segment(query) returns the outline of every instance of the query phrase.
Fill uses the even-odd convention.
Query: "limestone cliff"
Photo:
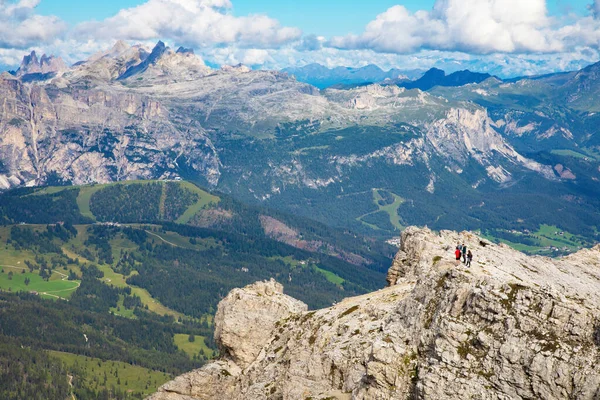
[[[62,182],[80,184],[136,179],[167,178],[185,175],[204,180],[208,186],[219,186],[223,177],[231,176],[243,183],[256,199],[264,200],[279,195],[282,187],[305,187],[315,190],[343,181],[355,170],[379,161],[391,165],[422,165],[429,170],[430,180],[421,187],[433,193],[438,176],[448,169],[460,175],[473,159],[479,166],[480,179],[505,184],[533,171],[549,179],[560,179],[551,168],[523,157],[496,131],[485,109],[468,102],[456,102],[415,90],[406,90],[393,86],[370,85],[350,90],[329,89],[322,92],[285,74],[272,71],[253,71],[242,65],[213,70],[189,50],[175,51],[160,41],[152,50],[118,41],[114,46],[68,68],[60,59],[43,56],[40,60],[34,52],[25,57],[17,76],[0,74],[0,189]],[[363,155],[363,147],[352,143],[339,147],[334,135],[321,145],[274,153],[251,165],[236,162],[252,158],[252,151],[242,139],[261,138],[267,143],[296,131],[299,135],[359,128],[368,130],[376,126],[391,136]],[[307,150],[328,149],[323,155],[324,165],[298,158]]]
[[[347,299],[327,309],[306,312],[302,306],[280,292],[281,287],[273,283],[259,283],[233,292],[220,304],[215,323],[223,358],[164,385],[149,399],[156,400],[209,399],[483,399],[600,399],[600,246],[560,259],[530,257],[502,245],[492,244],[470,233],[442,231],[439,235],[427,229],[409,228],[402,233],[401,248],[388,275],[389,287],[374,293]],[[453,251],[457,242],[465,243],[474,253],[473,266],[455,265]],[[243,325],[231,323],[231,318],[243,318]],[[240,332],[240,340],[230,340]],[[264,304],[264,313],[256,308]]]

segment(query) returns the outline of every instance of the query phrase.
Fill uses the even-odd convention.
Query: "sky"
[[[349,32],[358,34],[363,27],[383,11],[397,4],[403,5],[408,9],[415,12],[421,9],[432,9],[435,0],[410,0],[406,1],[390,0],[349,1],[335,0],[234,0],[233,5],[233,12],[237,15],[266,14],[280,21],[283,25],[296,26],[306,33],[324,35],[342,35]],[[140,5],[144,1],[136,0],[108,0],[89,2],[84,5],[79,4],[73,0],[46,0],[39,3],[38,10],[40,14],[49,15],[56,15],[68,23],[73,24],[87,20],[107,18],[115,14],[121,9]],[[584,15],[587,11],[588,0],[555,0],[547,2],[550,14],[557,15],[573,12]]]
[[[74,63],[112,45],[118,39],[151,46],[159,39],[174,47],[181,45],[192,48],[210,65],[244,63],[255,68],[278,69],[317,62],[330,67],[376,64],[385,69],[396,68],[407,70],[437,67],[448,71],[467,69],[493,73],[500,76],[529,75],[577,69],[600,60],[600,0],[368,0],[107,0],[88,2],[69,0],[0,0],[0,67],[17,68],[23,55],[33,50],[63,57],[67,62]]]

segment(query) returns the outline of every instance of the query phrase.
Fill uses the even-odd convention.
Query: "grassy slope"
[[[324,275],[328,281],[334,284],[338,285],[342,285],[345,281],[345,280],[336,274],[327,270],[323,269],[320,268],[315,266],[316,270]]]
[[[161,232],[147,231],[150,237],[155,244],[166,243],[179,247],[189,249],[202,251],[207,249],[211,247],[217,247],[221,245],[218,242],[211,238],[203,240],[201,239],[197,239],[197,243],[195,245],[191,244],[188,238],[179,234],[175,232]]]
[[[134,392],[142,393],[145,396],[155,392],[158,387],[173,378],[171,376],[164,373],[116,361],[103,361],[99,359],[61,352],[55,351],[50,351],[51,355],[63,361],[71,372],[75,372],[81,370],[86,381],[95,383],[90,385],[97,390],[105,388],[109,389],[114,386],[119,387],[126,391],[130,390]],[[106,374],[106,384],[104,384],[104,378]],[[116,371],[119,376],[114,376]]]
[[[316,265],[312,265],[315,270],[323,274],[328,281],[336,285],[341,285],[346,281],[342,277],[332,272],[325,269],[320,268]],[[272,259],[278,259],[294,268],[298,267],[302,267],[302,266],[309,261],[305,261],[307,260],[301,261],[297,260],[290,256],[285,257],[272,257]]]
[[[0,229],[0,268],[4,269],[4,273],[0,273],[0,290],[10,291],[14,292],[19,291],[46,293],[43,297],[54,299],[59,298],[68,299],[77,287],[80,281],[73,281],[63,280],[65,275],[68,275],[68,270],[59,268],[54,271],[48,281],[44,281],[39,275],[38,271],[30,273],[25,264],[25,261],[33,262],[35,258],[34,253],[30,250],[16,250],[11,246],[5,244],[10,235],[11,226],[2,226]],[[78,272],[78,267],[69,264],[68,268]],[[8,279],[8,273],[12,271],[13,275],[12,281]],[[29,285],[25,285],[25,278],[29,278],[30,281]],[[33,225],[33,229],[38,229],[38,226]],[[39,229],[46,229],[40,225]],[[24,269],[26,274],[21,274]]]
[[[137,295],[141,300],[143,305],[147,306],[148,310],[160,315],[170,315],[177,319],[183,315],[163,305],[152,297],[147,290],[133,285],[129,285],[126,281],[127,277],[112,270],[111,266],[107,265],[99,265],[99,268],[104,274],[103,282],[120,288],[129,286],[133,294]],[[83,249],[85,240],[87,239],[86,225],[78,225],[77,228],[79,233],[77,237],[73,239],[63,248],[63,252],[68,256],[74,259],[79,258],[81,262],[91,263],[91,261],[86,259],[72,250],[69,246],[73,246],[77,250]],[[111,241],[116,264],[121,249],[125,250],[134,248],[133,242],[123,239],[115,239]],[[121,311],[117,313],[116,308],[113,310],[116,314],[128,317],[133,316],[121,306]],[[138,273],[134,271],[132,274]]]
[[[211,204],[216,204],[220,201],[219,197],[212,195],[196,186],[192,183],[185,181],[179,182],[181,187],[199,195],[199,200],[185,211],[175,222],[182,224],[188,223],[193,217],[197,213],[203,208]],[[90,209],[90,201],[93,194],[102,189],[109,186],[118,184],[122,185],[143,184],[155,183],[160,181],[141,181],[136,180],[132,181],[126,181],[108,184],[81,186],[77,201],[81,214],[86,217],[97,220]],[[35,192],[41,194],[55,193],[61,190],[65,190],[65,188],[59,187],[51,187]]]
[[[124,299],[124,295],[119,295],[119,300],[117,304],[117,307],[112,307],[111,306],[110,311],[112,314],[127,318],[133,319],[137,318],[134,313],[134,309],[129,309],[125,308],[123,303]]]
[[[582,159],[587,159],[591,158],[596,159],[593,156],[584,154],[571,150],[562,149],[558,149],[556,150],[552,150],[551,153],[556,155],[572,157]]]
[[[372,229],[377,230],[382,229],[377,226],[363,221],[363,218],[367,216],[381,211],[385,212],[389,216],[391,224],[399,231],[404,229],[401,220],[398,210],[401,205],[406,201],[399,196],[393,193],[389,192],[393,197],[395,201],[391,204],[386,205],[382,206],[379,202],[384,199],[383,198],[379,191],[383,189],[372,189],[373,198],[373,202],[378,209],[377,210],[363,215],[357,218],[357,222],[358,221]]]
[[[175,222],[181,224],[186,224],[202,209],[210,204],[216,204],[220,201],[219,197],[212,195],[202,190],[195,185],[189,182],[184,181],[180,183],[182,187],[191,191],[199,195],[199,199],[196,204],[189,207]]]
[[[48,282],[44,280],[36,273],[29,273],[31,272],[22,273],[23,268],[14,268],[6,266],[2,266],[4,272],[0,274],[0,289],[2,290],[15,292],[20,291],[31,292],[33,291],[50,295],[44,297],[50,297],[68,299],[79,285],[79,281],[73,281],[63,280],[62,276],[54,272]],[[24,284],[27,278],[31,281],[28,285]],[[13,273],[11,280],[9,276],[9,272]]]
[[[561,250],[566,248],[568,252],[573,252],[578,250],[582,247],[589,245],[584,238],[562,230],[555,226],[541,225],[537,232],[530,234],[531,237],[538,241],[535,246],[520,243],[516,243],[502,238],[499,239],[491,236],[483,236],[493,241],[498,240],[518,250],[529,254],[533,254],[549,256],[555,256],[556,251],[551,250],[548,248],[553,247]]]
[[[176,346],[190,356],[196,355],[202,350],[207,357],[212,357],[213,353],[212,349],[208,348],[205,343],[205,338],[201,336],[196,336],[194,342],[189,342],[189,335],[183,334],[174,334],[174,342]]]
[[[82,186],[78,195],[77,199],[77,203],[81,214],[86,217],[93,219],[91,220],[96,220],[93,214],[90,209],[90,200],[93,194],[99,190],[104,186],[102,185],[94,185],[92,186]]]

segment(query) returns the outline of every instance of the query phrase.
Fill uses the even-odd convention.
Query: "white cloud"
[[[35,50],[39,53],[59,55],[70,63],[84,59],[101,49],[110,48],[116,39],[129,39],[130,43],[141,43],[151,48],[159,38],[174,46],[182,45],[194,48],[208,63],[221,65],[243,63],[257,68],[276,69],[316,62],[328,67],[345,66],[358,67],[374,63],[385,69],[398,68],[403,70],[426,69],[434,66],[448,71],[468,69],[496,74],[505,77],[527,74],[538,74],[578,69],[598,60],[600,43],[600,0],[589,5],[589,16],[548,17],[545,0],[437,0],[432,10],[413,13],[401,6],[394,6],[381,14],[367,26],[362,34],[329,39],[316,35],[300,36],[299,29],[283,27],[275,20],[263,15],[233,16],[231,0],[148,0],[139,6],[122,10],[112,17],[102,21],[87,21],[62,34],[66,26],[55,17],[41,17],[34,12],[39,0],[0,0],[0,65],[16,68],[25,53]]]
[[[560,21],[549,17],[545,0],[437,0],[432,10],[412,13],[402,6],[393,6],[369,23],[362,34],[334,37],[328,44],[333,47],[346,49],[369,48],[380,52],[403,53],[410,53],[425,49],[460,51],[479,54],[502,53],[549,53],[562,52],[570,46],[597,44],[600,33],[600,24],[591,17],[582,18],[573,25],[560,26]],[[600,9],[600,0],[595,0],[594,10]]]
[[[279,70],[291,66],[301,66],[313,63],[318,63],[330,68],[341,66],[354,67],[362,67],[373,63],[385,70],[395,68],[405,71],[420,70],[425,71],[433,66],[449,72],[467,69],[480,72],[485,72],[505,78],[528,75],[538,75],[562,71],[571,71],[580,69],[600,59],[600,52],[582,46],[569,52],[533,54],[509,54],[497,53],[486,55],[475,55],[459,52],[424,50],[409,54],[382,53],[367,49],[344,50],[332,48],[324,48],[318,51],[301,50],[292,45],[277,49],[259,49],[261,57],[249,62],[254,49],[224,48],[210,48],[201,52],[202,58],[216,65],[244,63],[255,68]]]
[[[53,16],[42,16],[35,13],[35,9],[39,3],[39,0],[21,0],[16,2],[11,0],[0,0],[0,48],[8,49],[15,48],[26,48],[33,45],[37,45],[50,42],[63,33],[67,28],[66,24],[58,18]]]
[[[269,62],[273,62],[274,61],[267,50],[263,49],[247,49],[244,54],[241,63],[251,66],[259,65],[263,65]]]
[[[148,0],[147,2],[136,7],[121,10],[114,16],[100,22],[92,21],[79,24],[75,30],[77,35],[83,35],[97,39],[115,39],[144,40],[164,38],[173,40],[179,43],[199,48],[215,45],[225,45],[234,43],[239,46],[256,47],[277,47],[300,38],[301,32],[296,28],[280,26],[279,22],[265,15],[256,15],[237,17],[228,12],[232,6],[230,0]]]

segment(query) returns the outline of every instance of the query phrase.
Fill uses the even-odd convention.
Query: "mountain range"
[[[395,85],[409,89],[428,90],[435,86],[461,86],[472,83],[479,83],[493,76],[488,74],[472,72],[467,70],[454,72],[448,75],[440,69],[432,68],[424,73],[420,70],[413,70],[403,71],[395,68],[385,72],[376,65],[369,65],[360,68],[340,67],[330,69],[322,65],[313,63],[302,67],[292,67],[281,70],[291,75],[301,82],[310,84],[321,89],[329,88],[340,89],[348,89],[377,83],[385,85]]]
[[[440,86],[457,87],[469,84],[478,84],[492,77],[490,74],[472,72],[468,70],[454,72],[448,75],[443,71],[436,68],[432,68],[425,73],[422,77],[414,81],[397,83],[400,86],[409,89],[418,89],[426,91],[436,86]]]
[[[599,225],[600,138],[597,134],[600,84],[597,64],[572,74],[506,82],[486,75],[464,72],[447,75],[435,69],[403,87],[393,83],[321,90],[278,71],[253,71],[242,65],[212,69],[189,50],[173,50],[160,41],[151,51],[119,41],[114,47],[66,69],[43,70],[33,56],[25,60],[21,72],[56,74],[40,80],[22,79],[29,74],[1,74],[0,91],[5,104],[0,112],[0,185],[5,189],[30,185],[104,183],[121,180],[182,177],[250,203],[265,205],[371,236],[390,238],[405,225],[426,225],[436,228],[477,229],[518,242],[535,243],[546,249],[577,247],[596,239]],[[539,231],[543,224],[576,236],[563,246],[526,233]]]
[[[299,81],[310,84],[321,89],[337,85],[361,85],[386,81],[401,81],[414,79],[420,77],[423,71],[418,70],[411,70],[403,71],[395,68],[385,71],[375,65],[371,64],[360,68],[342,67],[329,68],[317,63],[313,63],[300,67],[289,67],[282,70],[282,72],[292,75]]]

